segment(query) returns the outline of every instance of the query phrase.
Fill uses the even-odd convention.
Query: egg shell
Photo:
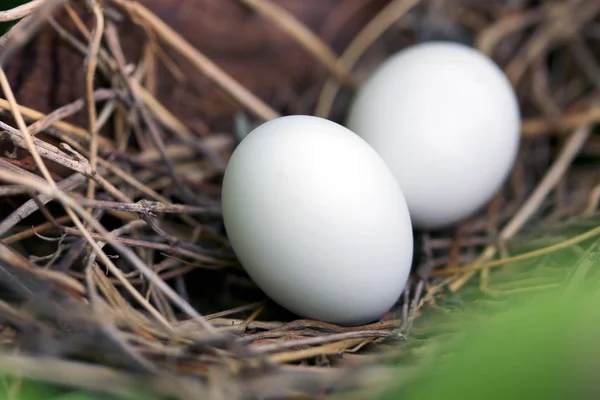
[[[501,69],[483,53],[464,45],[447,42],[429,42],[410,47],[390,57],[368,78],[358,91],[349,110],[346,126],[364,139],[382,156],[397,178],[408,204],[413,225],[421,229],[440,229],[454,224],[476,212],[490,200],[506,180],[512,168],[518,151],[520,138],[520,114],[518,100],[509,81]]]
[[[374,321],[390,310],[401,294],[409,276],[413,251],[412,227],[408,210],[403,194],[392,173],[379,155],[363,140],[343,126],[325,119],[309,116],[286,116],[266,122],[248,134],[234,151],[225,171],[222,188],[222,210],[226,232],[235,253],[251,278],[271,299],[300,316],[345,325],[356,325]]]

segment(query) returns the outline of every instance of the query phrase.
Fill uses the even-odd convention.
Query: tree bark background
[[[325,78],[325,70],[302,48],[284,33],[237,0],[145,0],[144,4],[200,51],[233,77],[274,108],[292,113],[304,113],[312,111],[307,105],[297,100],[308,93],[314,96]],[[8,65],[7,72],[20,103],[45,113],[82,97],[84,90],[85,74],[82,54],[74,49],[48,24],[36,36]],[[157,59],[157,97],[172,112],[195,131],[224,128],[231,123],[233,113],[240,109],[239,105],[207,80],[194,68],[163,45],[162,47],[183,73],[183,80],[177,80]],[[272,0],[288,10],[331,46],[339,55],[359,30],[390,0]],[[145,40],[143,31],[126,19],[118,25],[121,42],[128,62],[136,64],[140,61]],[[81,38],[65,11],[60,9],[55,15],[56,20],[70,32]],[[86,112],[81,112],[69,121],[87,126]],[[88,18],[85,23],[90,29],[92,20]],[[96,82],[108,85],[98,77]]]

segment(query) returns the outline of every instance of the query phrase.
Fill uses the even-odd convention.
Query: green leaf
[[[0,379],[0,399],[30,400],[47,399],[51,399],[59,395],[65,391],[63,389],[40,383],[19,380],[10,378]]]
[[[76,390],[57,385],[49,384],[28,380],[23,380],[12,378],[0,379],[0,400],[159,400],[151,397],[140,395],[133,395],[122,397],[117,397],[104,394],[100,394],[84,390]]]
[[[598,381],[600,374],[598,363],[597,339],[600,335],[600,322],[597,315],[598,296],[582,296],[562,297],[557,294],[532,296],[529,301],[485,318],[479,318],[474,322],[464,321],[464,335],[446,348],[448,354],[433,361],[431,369],[411,385],[401,390],[403,399],[427,400],[444,398],[479,399],[545,399],[586,398],[585,393],[589,390],[599,390]],[[595,368],[590,370],[591,364],[596,364]]]

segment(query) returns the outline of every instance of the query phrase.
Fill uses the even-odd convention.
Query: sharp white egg
[[[392,173],[383,160],[366,142],[343,126],[325,119],[309,116],[287,116],[264,123],[247,135],[234,151],[225,172],[222,188],[222,210],[226,231],[234,252],[253,281],[270,297],[282,306],[301,316],[341,324],[352,325],[372,322],[390,310],[401,294],[409,276],[413,252],[413,238],[409,212],[402,192]]]
[[[413,225],[421,229],[435,229],[447,227],[471,215],[487,203],[507,179],[516,158],[520,137],[520,114],[518,100],[509,81],[501,69],[483,53],[464,45],[447,42],[429,42],[410,47],[390,57],[370,76],[358,91],[349,110],[346,126],[367,141],[383,158],[396,176],[407,201]]]

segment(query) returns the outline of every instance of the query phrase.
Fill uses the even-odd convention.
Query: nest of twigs
[[[600,197],[600,141],[592,129],[600,119],[600,35],[600,3],[591,1],[352,0],[340,1],[206,0],[165,1],[103,0],[77,1],[37,0],[0,14],[1,21],[18,21],[0,40],[0,148],[0,326],[5,355],[0,360],[1,373],[25,372],[31,378],[115,395],[137,390],[168,398],[249,398],[317,396],[376,385],[394,376],[390,361],[402,356],[411,339],[430,337],[436,329],[420,316],[466,288],[496,298],[509,288],[541,286],[526,274],[494,275],[499,267],[581,244],[598,234],[596,214]],[[449,231],[417,233],[418,252],[414,273],[399,304],[383,320],[365,327],[343,327],[294,317],[267,300],[245,274],[228,244],[219,211],[220,183],[227,160],[238,140],[260,122],[285,114],[313,114],[341,122],[356,85],[386,57],[408,45],[430,39],[446,39],[471,44],[494,58],[506,71],[518,93],[524,120],[521,152],[508,183],[483,211]],[[567,237],[539,234],[556,225],[575,221],[586,230]],[[512,239],[530,226],[539,247]],[[566,274],[553,274],[553,283],[565,279]]]

